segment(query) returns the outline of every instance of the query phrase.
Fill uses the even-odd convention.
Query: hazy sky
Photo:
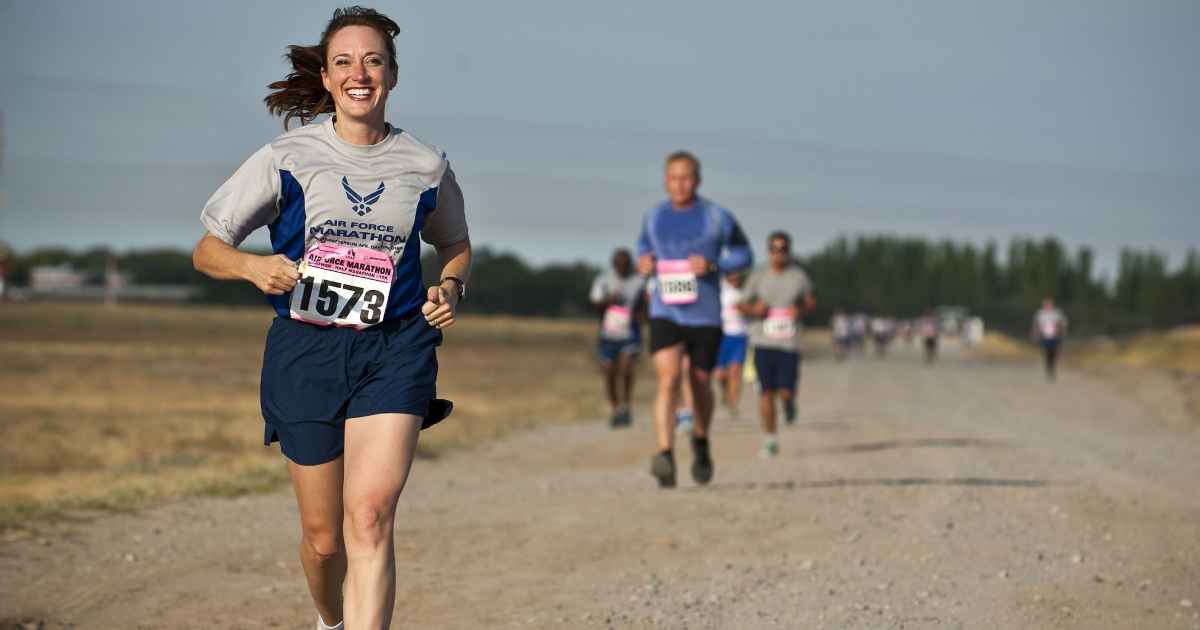
[[[515,250],[532,260],[605,259],[612,246],[633,244],[642,212],[661,197],[661,158],[675,148],[691,148],[705,161],[704,193],[733,209],[757,245],[771,228],[790,229],[804,252],[842,233],[883,232],[1005,241],[1013,234],[1056,235],[1072,244],[1091,243],[1108,269],[1122,245],[1158,248],[1178,262],[1187,247],[1200,245],[1200,2],[759,2],[508,1],[504,2],[374,4],[399,22],[400,87],[392,94],[389,120],[446,150],[464,187],[475,242]],[[282,54],[287,43],[315,43],[334,6],[283,2],[0,2],[0,103],[5,133],[0,238],[22,250],[42,245],[189,246],[202,233],[197,216],[206,198],[243,159],[282,130],[261,106],[266,84],[286,74]]]

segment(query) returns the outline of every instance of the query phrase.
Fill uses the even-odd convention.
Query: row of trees
[[[812,276],[820,301],[819,319],[827,318],[833,307],[910,317],[936,305],[961,305],[983,318],[989,326],[1020,334],[1028,329],[1032,313],[1046,296],[1051,296],[1065,310],[1076,332],[1110,334],[1200,321],[1200,255],[1192,250],[1181,267],[1171,272],[1160,253],[1128,250],[1122,252],[1115,278],[1109,282],[1096,276],[1093,251],[1085,246],[1069,253],[1057,239],[1014,238],[1002,260],[994,242],[981,247],[969,244],[890,236],[840,238],[818,252],[801,260]]]
[[[994,327],[1022,333],[1043,296],[1052,296],[1066,310],[1077,332],[1114,333],[1200,321],[1200,255],[1193,251],[1179,269],[1169,269],[1162,254],[1142,251],[1123,251],[1115,278],[1107,281],[1096,276],[1093,252],[1085,247],[1069,253],[1057,239],[1013,239],[1003,257],[993,242],[981,247],[970,244],[892,236],[839,238],[817,252],[798,260],[811,274],[818,296],[817,322],[825,322],[834,308],[909,317],[939,304],[964,306]],[[530,266],[516,254],[483,248],[477,249],[469,300],[464,306],[473,312],[556,317],[582,316],[590,312],[586,293],[599,268],[583,263]],[[189,253],[173,249],[142,250],[118,254],[105,249],[76,252],[54,247],[13,256],[8,265],[9,282],[18,286],[26,284],[33,266],[66,264],[100,279],[110,256],[116,256],[119,269],[137,283],[193,285],[201,288],[199,300],[211,303],[262,303],[262,297],[250,284],[212,281],[193,271]],[[428,282],[435,280],[438,268],[430,253],[423,262]]]

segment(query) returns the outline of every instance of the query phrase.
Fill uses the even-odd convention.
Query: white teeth
[[[347,94],[353,98],[364,98],[368,97],[370,93],[370,89],[350,89],[352,90],[347,90]]]

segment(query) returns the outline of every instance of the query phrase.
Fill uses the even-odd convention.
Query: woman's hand
[[[455,313],[458,300],[457,291],[450,292],[440,285],[428,287],[426,303],[422,306],[421,310],[427,321],[432,326],[439,329],[448,328],[456,322]]]
[[[270,295],[281,295],[291,290],[296,284],[301,276],[296,262],[281,254],[264,256],[249,255],[245,260],[245,278],[250,281],[264,293]]]

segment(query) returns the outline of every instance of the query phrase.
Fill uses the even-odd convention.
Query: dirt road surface
[[[401,576],[396,628],[775,628],[882,629],[1023,628],[1200,628],[1200,438],[1194,429],[1168,423],[1100,381],[1067,372],[1053,385],[1042,381],[1035,365],[987,363],[949,350],[937,365],[926,367],[908,350],[883,360],[863,356],[841,364],[820,357],[805,364],[800,421],[782,431],[782,454],[772,461],[759,458],[760,437],[747,399],[741,421],[719,418],[713,444],[718,473],[710,487],[696,488],[686,473],[691,453],[680,450],[681,487],[659,491],[646,470],[651,447],[647,411],[642,409],[632,429],[614,433],[599,423],[541,429],[418,464],[400,505],[397,532]],[[299,525],[289,492],[270,495],[189,501],[132,514],[43,527],[32,537],[17,537],[0,544],[0,628],[312,628],[315,620],[295,554]]]

